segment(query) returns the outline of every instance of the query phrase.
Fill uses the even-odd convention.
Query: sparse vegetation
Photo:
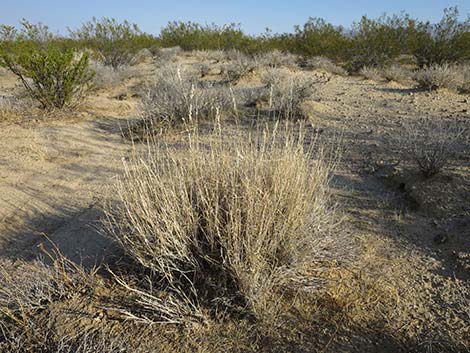
[[[239,25],[224,26],[171,22],[158,37],[148,36],[129,22],[95,18],[66,37],[50,33],[47,26],[22,20],[20,29],[0,24],[0,192],[0,353],[294,352],[415,352],[455,353],[468,352],[469,290],[468,187],[470,177],[468,119],[470,84],[469,20],[459,20],[457,9],[447,9],[443,20],[435,25],[403,15],[363,18],[349,29],[335,26],[313,17],[290,33],[274,34],[269,30],[258,36],[246,35]],[[58,108],[74,108],[91,89],[93,96],[76,112]],[[47,244],[38,244],[38,233],[47,237]]]

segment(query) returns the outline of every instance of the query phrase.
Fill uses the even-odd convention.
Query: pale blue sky
[[[321,17],[334,24],[348,26],[363,15],[376,17],[386,12],[390,14],[404,11],[417,18],[430,20],[434,22],[440,19],[444,8],[457,5],[463,19],[470,13],[470,0],[381,0],[324,0],[320,1],[306,0],[250,0],[169,0],[136,0],[132,1],[112,0],[0,0],[0,23],[14,25],[23,17],[33,22],[40,21],[49,25],[54,32],[66,33],[66,26],[74,28],[92,17],[114,17],[120,20],[127,19],[138,24],[144,31],[156,34],[168,21],[177,20],[185,21],[190,20],[205,24],[215,23],[222,24],[234,22],[242,24],[242,28],[248,33],[253,34],[263,32],[265,27],[269,27],[275,32],[290,32],[295,24],[304,24],[309,16]]]

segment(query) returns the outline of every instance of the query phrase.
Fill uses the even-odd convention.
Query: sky
[[[0,0],[0,24],[17,25],[19,19],[24,18],[34,23],[39,22],[47,24],[53,32],[67,34],[67,27],[76,28],[93,17],[113,17],[119,20],[127,19],[131,22],[137,23],[143,31],[157,35],[161,28],[167,23],[174,20],[193,21],[203,24],[215,23],[220,25],[230,23],[240,23],[245,32],[252,34],[262,33],[268,26],[274,33],[292,32],[294,25],[303,25],[309,17],[321,17],[334,24],[348,26],[363,15],[377,17],[385,13],[394,14],[404,11],[414,17],[436,23],[441,17],[443,9],[447,7],[458,6],[463,20],[470,12],[470,0],[331,0],[283,0],[203,0],[136,0],[130,1],[114,0]]]

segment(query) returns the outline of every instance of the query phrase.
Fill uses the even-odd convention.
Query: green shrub
[[[193,22],[179,22],[175,21],[169,23],[166,27],[162,28],[159,39],[162,46],[167,47],[173,47],[178,46],[185,50],[217,50],[222,49],[226,50],[233,49],[247,49],[248,45],[251,40],[249,36],[245,35],[238,25],[232,24],[222,26],[212,25],[203,26]]]
[[[459,20],[459,12],[457,8],[453,7],[444,10],[444,16],[438,24],[432,25],[428,22],[424,23],[420,23],[417,38],[417,45],[414,53],[418,61],[418,65],[421,67],[437,64],[441,65],[447,62],[453,62],[470,58],[470,17],[464,22]]]
[[[86,92],[90,87],[94,73],[89,68],[89,59],[87,54],[77,55],[75,51],[71,50],[67,50],[63,51],[55,46],[51,45],[44,48],[37,48],[25,44],[20,53],[12,54],[0,50],[0,65],[4,66],[14,73],[20,80],[29,94],[41,103],[42,107],[46,109],[50,109],[68,107],[74,107],[83,97]]]
[[[98,19],[94,17],[91,21],[83,24],[82,27],[74,31],[69,29],[70,34],[72,38],[81,43],[82,46],[93,49],[100,53],[105,64],[111,66],[116,69],[121,66],[130,64],[134,56],[140,49],[156,47],[156,40],[151,36],[143,33],[136,24],[130,24],[127,20],[121,23],[117,22],[114,18],[104,18]]]

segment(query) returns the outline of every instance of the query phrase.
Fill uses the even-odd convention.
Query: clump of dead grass
[[[180,150],[167,147],[150,153],[148,157],[125,165],[125,173],[114,189],[119,202],[107,208],[107,229],[133,259],[153,274],[152,284],[145,290],[134,288],[122,280],[119,282],[136,296],[136,309],[140,306],[152,310],[152,320],[160,322],[184,322],[204,319],[205,313],[212,315],[222,312],[261,315],[267,299],[275,289],[299,285],[304,266],[327,256],[328,245],[335,240],[331,233],[332,211],[329,205],[328,177],[330,168],[322,159],[322,150],[305,149],[303,136],[280,135],[277,130],[261,132],[249,138],[226,139],[221,135],[213,135],[206,143],[196,138],[190,141],[187,149]],[[129,315],[138,317],[138,311]]]

